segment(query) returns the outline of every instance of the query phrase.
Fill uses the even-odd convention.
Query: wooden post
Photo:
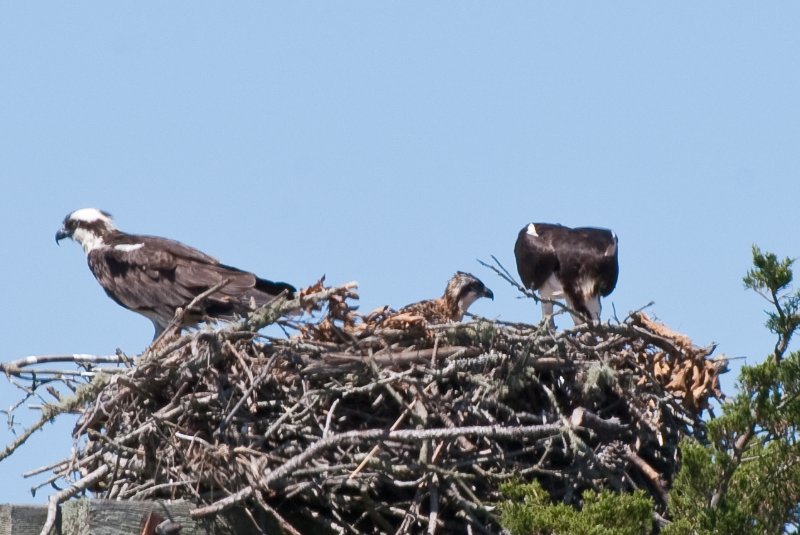
[[[240,509],[227,511],[211,519],[192,519],[189,512],[197,506],[189,502],[181,501],[122,501],[95,499],[69,500],[60,506],[60,520],[56,524],[55,535],[95,535],[101,533],[105,535],[156,535],[155,526],[168,519],[176,529],[179,524],[181,529],[170,532],[179,535],[225,535],[279,533],[278,529],[259,530],[248,516]],[[39,535],[47,517],[47,505],[0,505],[0,535]]]
[[[260,533],[240,511],[207,520],[195,520],[190,517],[189,512],[197,506],[185,501],[168,502],[164,501],[122,501],[95,499],[70,500],[61,506],[62,522],[62,535],[90,535],[100,533],[107,535],[155,535],[155,525],[164,520],[169,520],[181,527],[178,535],[227,535]],[[143,533],[148,519],[152,527],[149,533]]]
[[[0,535],[38,535],[45,523],[47,515],[47,507],[43,505],[18,505],[4,504],[0,506]],[[61,534],[58,521],[56,527],[56,533]]]

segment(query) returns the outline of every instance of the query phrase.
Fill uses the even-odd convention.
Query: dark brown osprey
[[[441,298],[422,301],[407,305],[399,310],[397,314],[409,314],[423,317],[428,323],[433,324],[445,323],[449,321],[461,321],[469,306],[480,297],[487,297],[493,300],[493,293],[478,279],[471,274],[459,271],[448,282],[444,294]]]
[[[520,230],[514,249],[518,272],[525,287],[538,291],[541,298],[549,300],[565,298],[570,308],[585,317],[572,316],[576,325],[586,320],[599,321],[601,309],[600,297],[608,296],[616,286],[619,270],[618,265],[617,236],[608,229],[586,227],[578,228],[569,228],[561,225],[544,223],[532,223]],[[553,303],[542,302],[542,308],[544,317],[549,317],[552,325]]]
[[[290,298],[296,290],[289,284],[261,279],[252,273],[219,263],[216,259],[176,241],[158,237],[127,234],[118,230],[109,213],[93,208],[78,209],[67,215],[60,230],[56,233],[56,241],[69,237],[80,244],[86,253],[90,269],[109,297],[122,306],[146,316],[155,326],[155,339],[173,319],[178,308],[185,308],[197,296],[227,279],[228,283],[205,300],[198,310],[189,311],[182,327],[194,324],[207,318],[230,320],[270,301],[285,291]]]

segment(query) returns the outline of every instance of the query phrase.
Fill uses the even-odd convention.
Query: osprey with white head
[[[178,308],[186,308],[194,298],[224,281],[228,282],[186,314],[182,326],[189,326],[205,319],[232,320],[282,294],[292,297],[295,291],[294,287],[286,283],[261,279],[252,273],[219,263],[216,259],[179,242],[160,237],[128,234],[118,230],[110,214],[94,208],[83,208],[68,214],[56,235],[56,243],[65,238],[71,238],[81,245],[86,254],[90,269],[109,297],[122,306],[145,316],[154,323],[156,337],[162,332],[173,318]]]

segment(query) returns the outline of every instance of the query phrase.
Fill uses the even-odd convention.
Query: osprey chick
[[[422,301],[407,305],[399,310],[397,314],[406,314],[423,317],[430,324],[438,324],[450,321],[461,321],[465,313],[471,304],[480,297],[487,297],[493,300],[493,293],[478,279],[471,274],[459,271],[448,282],[444,294],[441,298]]]
[[[568,306],[581,316],[572,315],[576,325],[586,320],[599,321],[601,309],[600,296],[607,297],[615,289],[619,271],[618,262],[617,237],[611,230],[591,227],[569,228],[561,225],[544,223],[531,223],[520,230],[514,249],[517,267],[524,286],[538,292],[543,300],[566,299]],[[543,317],[549,317],[552,326],[553,303],[542,302]]]
[[[294,287],[286,283],[261,279],[252,273],[219,263],[216,259],[179,242],[159,237],[127,234],[118,230],[109,213],[93,208],[83,208],[68,214],[56,236],[56,243],[65,238],[71,238],[82,246],[86,253],[90,269],[109,297],[123,307],[143,315],[153,322],[155,329],[154,339],[163,331],[175,315],[177,309],[187,307],[194,298],[227,279],[228,283],[208,297],[195,309],[186,314],[182,327],[193,325],[206,318],[230,320],[266,303],[285,291],[291,298],[295,291]]]

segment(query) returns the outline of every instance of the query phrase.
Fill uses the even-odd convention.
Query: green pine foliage
[[[734,499],[725,499],[715,509],[708,506],[715,490],[718,479],[718,467],[712,454],[712,449],[699,444],[693,440],[689,439],[682,443],[683,465],[673,485],[673,491],[670,495],[670,511],[673,522],[662,530],[662,535],[679,535],[746,534],[758,532],[749,528],[749,517],[741,503]]]
[[[779,260],[775,254],[764,252],[753,246],[753,267],[742,280],[746,288],[754,290],[770,304],[765,325],[777,338],[772,354],[761,364],[743,367],[734,397],[722,407],[724,414],[708,423],[708,445],[686,439],[682,445],[683,465],[670,494],[670,514],[674,522],[662,532],[666,535],[739,533],[744,534],[783,533],[796,530],[800,523],[800,448],[797,441],[800,424],[800,352],[788,353],[790,341],[800,325],[800,293],[791,289],[793,259]]]
[[[768,319],[766,323],[767,329],[779,336],[774,353],[777,359],[785,352],[791,338],[800,325],[800,291],[792,293],[790,285],[793,279],[792,265],[795,260],[788,258],[779,261],[776,255],[772,253],[762,253],[760,249],[753,245],[753,258],[754,268],[748,271],[743,280],[745,287],[754,290],[765,298],[775,310],[771,310],[767,312]]]
[[[618,494],[608,491],[599,492],[585,491],[582,497],[583,504],[580,510],[561,503],[553,504],[547,492],[536,482],[530,483],[511,483],[503,486],[502,491],[507,500],[500,504],[501,524],[514,535],[646,535],[653,531],[652,511],[653,503],[644,492],[638,491],[632,494]]]

